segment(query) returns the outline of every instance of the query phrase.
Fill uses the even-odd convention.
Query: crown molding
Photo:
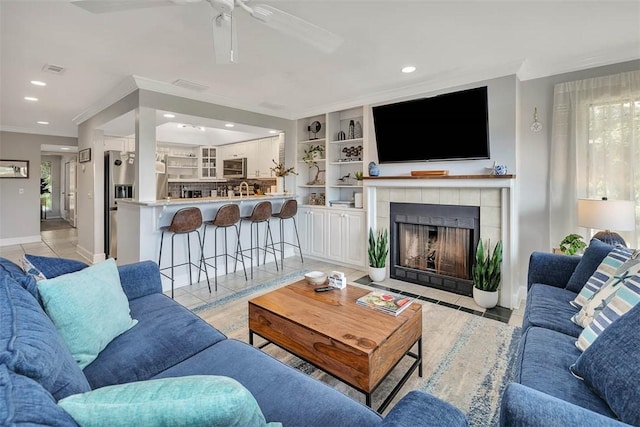
[[[48,136],[68,137],[73,138],[77,138],[77,132],[74,134],[70,134],[67,132],[60,131],[39,129],[27,128],[12,126],[4,126],[0,125],[0,132],[8,132],[30,134],[34,134]]]
[[[96,102],[74,117],[72,121],[75,125],[79,125],[88,119],[112,105],[126,96],[132,93],[138,89],[135,78],[135,76],[127,76],[120,84],[110,91],[107,95]]]

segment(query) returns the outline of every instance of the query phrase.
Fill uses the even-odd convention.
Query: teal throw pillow
[[[219,376],[195,375],[182,377],[158,379],[108,386],[84,393],[70,396],[57,402],[61,407],[74,418],[77,423],[84,427],[99,426],[219,426],[223,427],[240,426],[281,426],[280,423],[267,423],[253,395],[243,386],[232,378]]]
[[[92,362],[105,347],[115,338],[135,325],[138,321],[131,318],[128,300],[122,288],[117,267],[113,258],[73,273],[65,274],[52,279],[41,280],[37,284],[41,299],[45,309],[77,363],[83,369]]]

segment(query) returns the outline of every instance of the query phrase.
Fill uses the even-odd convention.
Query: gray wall
[[[38,241],[40,241],[40,176],[41,144],[77,146],[77,139],[75,138],[6,132],[0,132],[0,159],[29,160],[29,179],[0,179],[0,246]]]

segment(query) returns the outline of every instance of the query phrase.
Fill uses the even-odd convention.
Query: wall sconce
[[[609,200],[605,197],[600,200],[595,199],[578,199],[578,225],[582,227],[603,230],[596,233],[593,237],[606,243],[614,245],[620,244],[626,247],[626,243],[620,235],[609,230],[627,231],[635,229],[635,205],[633,201],[623,200]]]
[[[534,121],[531,123],[530,128],[532,132],[537,132],[541,131],[543,127],[541,122],[539,122],[537,112],[537,107],[535,107],[534,110]]]

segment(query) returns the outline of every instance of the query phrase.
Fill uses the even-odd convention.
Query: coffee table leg
[[[253,346],[253,333],[250,329],[249,332],[249,344]]]
[[[365,393],[366,405],[367,406],[371,408],[372,406],[372,394],[370,393]]]

